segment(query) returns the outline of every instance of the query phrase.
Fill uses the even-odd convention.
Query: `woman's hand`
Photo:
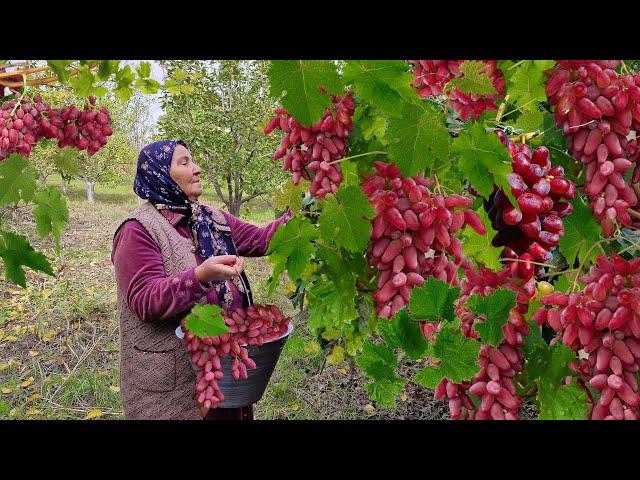
[[[195,268],[195,274],[197,279],[202,283],[213,281],[220,281],[227,280],[241,273],[244,267],[244,262],[240,257],[233,255],[221,255],[211,257]]]

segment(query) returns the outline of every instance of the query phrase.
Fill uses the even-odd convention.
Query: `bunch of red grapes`
[[[349,93],[343,96],[334,96],[331,108],[326,108],[323,118],[310,127],[302,125],[296,120],[283,108],[278,108],[274,111],[277,116],[271,119],[264,130],[265,134],[271,133],[274,129],[278,128],[283,132],[280,146],[273,155],[274,161],[284,157],[283,170],[292,172],[292,180],[294,185],[298,185],[301,178],[311,180],[310,193],[321,199],[331,193],[336,193],[343,179],[340,165],[332,162],[346,157],[348,148],[347,138],[353,127],[352,118],[356,106]]]
[[[555,122],[570,139],[568,147],[574,159],[585,164],[585,182],[584,192],[591,197],[590,205],[606,236],[613,235],[616,221],[631,227],[633,221],[627,210],[639,204],[634,188],[625,181],[625,174],[636,163],[632,176],[632,183],[640,182],[640,151],[636,138],[630,139],[631,131],[640,132],[640,74],[619,74],[615,70],[621,63],[617,60],[560,60],[551,74],[546,86],[547,97],[555,109]]]
[[[218,407],[224,400],[224,396],[217,382],[224,377],[220,358],[229,355],[233,357],[231,367],[232,375],[236,380],[248,378],[247,369],[256,369],[256,364],[248,355],[246,345],[259,345],[279,339],[286,333],[289,326],[290,318],[284,316],[276,305],[259,305],[255,304],[245,309],[239,308],[222,311],[225,323],[230,332],[214,337],[209,336],[201,338],[188,331],[183,320],[181,326],[185,334],[183,341],[191,354],[191,360],[196,369],[195,399],[200,408],[201,416],[205,417],[209,409]]]
[[[38,96],[33,99],[26,96],[17,103],[13,101],[3,103],[0,109],[0,161],[12,153],[17,153],[28,158],[34,145],[44,138],[51,139],[58,139],[58,147],[74,146],[80,150],[87,150],[91,156],[99,151],[107,142],[107,138],[113,134],[108,108],[104,107],[98,110],[95,107],[95,99],[90,97],[87,105],[81,110],[74,106],[70,106],[59,109],[53,108]]]
[[[486,230],[481,220],[471,208],[472,201],[468,198],[458,195],[433,194],[429,189],[435,183],[421,175],[404,178],[395,164],[375,161],[375,173],[367,176],[362,187],[376,213],[371,234],[372,239],[367,252],[369,264],[381,272],[373,297],[377,303],[378,315],[388,319],[408,303],[411,290],[414,286],[423,284],[427,275],[452,283],[457,283],[457,267],[467,263],[462,254],[460,240],[451,235],[468,224],[482,235]]]
[[[551,260],[553,250],[564,233],[562,218],[572,212],[573,208],[571,204],[564,201],[574,199],[576,192],[575,185],[563,177],[564,171],[561,166],[552,167],[548,149],[542,145],[532,152],[529,146],[525,144],[517,145],[507,137],[503,131],[497,129],[496,133],[511,155],[513,172],[507,176],[511,192],[517,199],[518,208],[514,207],[503,190],[495,187],[486,205],[493,228],[498,232],[491,242],[496,247],[505,246],[502,256],[506,259],[517,260],[510,263],[512,274],[527,280],[542,268],[530,262],[544,263]]]
[[[472,295],[488,296],[498,288],[506,288],[516,292],[516,306],[510,311],[508,321],[502,328],[505,338],[497,349],[487,344],[481,347],[479,361],[481,369],[472,379],[458,384],[443,378],[435,391],[435,399],[448,398],[451,419],[502,420],[515,420],[519,418],[519,408],[522,399],[517,395],[514,379],[515,375],[522,371],[524,363],[523,339],[530,332],[523,315],[527,312],[530,299],[536,294],[535,280],[531,278],[526,281],[513,276],[507,266],[498,272],[483,267],[478,273],[471,269],[467,269],[465,278],[461,281],[461,294],[456,304],[456,314],[460,319],[463,334],[471,338],[479,338],[474,326],[483,322],[484,318],[473,313],[467,305],[468,298]],[[468,394],[474,394],[481,403],[477,409]]]
[[[640,399],[636,374],[640,368],[640,257],[629,261],[615,254],[611,259],[601,255],[587,274],[579,278],[587,285],[582,292],[568,294],[560,292],[554,292],[542,298],[541,302],[550,308],[541,308],[533,314],[539,325],[546,323],[559,334],[556,339],[573,350],[579,352],[580,361],[571,363],[571,368],[578,373],[583,381],[599,392],[599,398],[592,401],[591,420],[612,419],[618,420],[639,418]]]
[[[483,61],[486,65],[485,72],[490,77],[497,93],[481,95],[464,93],[458,88],[454,88],[446,92],[450,103],[455,112],[465,121],[470,118],[476,118],[486,110],[497,110],[495,101],[502,95],[505,85],[505,80],[501,72],[497,67],[496,60]],[[415,79],[412,84],[417,90],[421,98],[442,95],[445,85],[455,78],[464,76],[459,68],[463,60],[411,60],[408,62],[414,66],[413,73]]]

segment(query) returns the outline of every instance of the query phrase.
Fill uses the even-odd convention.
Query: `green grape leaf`
[[[228,332],[229,330],[225,323],[220,306],[212,304],[196,304],[192,309],[190,313],[185,319],[185,325],[188,331],[201,338],[209,336],[217,336]]]
[[[396,397],[402,392],[406,383],[405,379],[398,377],[395,378],[379,380],[366,385],[367,392],[370,398],[382,407],[396,407],[397,405]]]
[[[101,80],[107,80],[111,75],[119,70],[120,60],[102,60],[99,65],[97,73],[97,77]]]
[[[525,132],[531,132],[543,130],[544,115],[542,111],[536,110],[530,110],[532,111],[527,111],[520,115],[516,120],[515,127]]]
[[[157,93],[158,89],[161,88],[161,84],[155,80],[147,78],[143,79],[141,78],[136,80],[135,85],[143,94],[153,94]]]
[[[48,60],[47,63],[49,67],[51,67],[61,83],[63,84],[67,82],[69,78],[69,72],[68,68],[72,62],[71,60]]]
[[[596,221],[591,211],[578,194],[571,203],[573,206],[573,213],[563,218],[565,234],[560,238],[559,245],[559,250],[565,258],[569,266],[573,265],[576,258],[581,262],[588,261],[594,261],[600,250],[590,248],[600,239],[601,227]]]
[[[362,130],[362,134],[365,140],[370,141],[374,138],[377,138],[381,143],[386,144],[385,134],[387,127],[387,119],[383,116],[365,116],[360,123],[360,127]]]
[[[587,395],[585,391],[577,385],[575,381],[567,385],[560,386],[543,383],[538,385],[537,401],[540,407],[539,420],[584,420],[588,412]]]
[[[36,205],[33,212],[36,221],[36,225],[40,238],[44,238],[48,235],[52,233],[58,253],[60,250],[60,235],[68,223],[69,219],[69,214],[66,201],[57,189],[50,187],[37,193],[34,198]]]
[[[543,72],[555,65],[555,61],[551,60],[537,60],[533,61],[527,60],[513,70],[515,71],[509,79],[509,85],[508,90],[511,100],[519,107],[526,111],[533,111],[538,109],[538,102],[546,102],[547,99],[545,89],[545,85],[546,81]]]
[[[328,340],[336,339],[342,335],[345,326],[350,324],[358,315],[355,305],[355,298],[357,294],[354,276],[346,273],[338,277],[326,278],[321,281],[314,282],[306,292],[305,298],[309,316],[307,324],[312,333],[321,335]]]
[[[434,321],[442,319],[450,321],[454,320],[454,301],[459,297],[460,291],[460,287],[453,287],[447,283],[430,276],[422,286],[414,288],[411,294],[409,305],[409,310],[415,319]]]
[[[353,84],[355,92],[359,99],[379,109],[391,117],[402,117],[404,113],[402,109],[402,100],[418,103],[419,99],[411,85],[413,77],[406,62],[399,60],[350,60],[345,62],[343,77],[345,82]]]
[[[274,192],[274,206],[277,211],[285,211],[289,206],[293,212],[296,213],[300,211],[304,195],[309,189],[310,182],[302,178],[296,187],[289,179],[276,188]]]
[[[476,211],[483,223],[487,232],[485,235],[481,235],[468,225],[463,230],[461,236],[463,253],[466,257],[475,259],[477,261],[494,270],[500,270],[504,265],[500,262],[501,248],[494,247],[491,242],[497,232],[492,227],[491,222],[484,208],[481,205]]]
[[[105,96],[108,92],[108,90],[104,87],[95,87],[93,90],[93,95],[96,97],[101,98]]]
[[[424,368],[414,376],[414,382],[418,383],[426,388],[434,389],[442,380],[445,377],[442,370],[438,367],[434,366],[427,366]]]
[[[565,377],[574,374],[568,367],[569,362],[576,359],[576,354],[569,348],[562,344],[557,344],[552,347],[537,340],[535,346],[527,357],[526,370],[527,376],[537,384],[538,390],[536,398],[540,412],[540,419],[584,419],[587,411],[587,402],[586,393],[573,382],[568,385],[563,385]]]
[[[415,381],[432,389],[443,378],[459,383],[466,380],[470,380],[480,370],[480,366],[477,362],[479,355],[481,344],[477,341],[464,336],[460,330],[460,321],[444,323],[436,338],[433,348],[434,355],[440,362],[439,367],[427,366],[414,378]]]
[[[25,266],[37,271],[41,271],[49,275],[54,276],[52,268],[45,255],[40,252],[35,251],[25,236],[19,235],[4,231],[0,231],[2,238],[0,241],[0,258],[4,259],[5,267],[5,274],[7,279],[22,287],[26,287],[26,279],[24,271],[22,267]]]
[[[355,359],[360,367],[368,376],[377,381],[388,379],[392,379],[396,376],[397,360],[391,349],[384,345],[374,343],[370,341],[366,341],[363,345],[362,353]]]
[[[336,195],[329,196],[325,199],[322,212],[318,220],[320,237],[329,245],[332,241],[337,245],[350,251],[364,251],[368,243],[372,227],[371,220],[375,213],[368,200],[358,186],[341,186]]]
[[[548,346],[542,337],[541,328],[534,320],[528,320],[529,330],[529,334],[524,337],[524,347],[525,357],[529,360],[534,355],[534,351],[540,348],[544,349],[549,347]],[[530,308],[529,312],[533,313],[537,308]],[[541,306],[538,300],[537,304]]]
[[[151,63],[146,61],[144,61],[139,63],[136,67],[136,72],[139,78],[142,79],[146,79],[150,76],[151,72]]]
[[[494,184],[502,188],[508,196],[512,204],[517,208],[518,204],[512,193],[506,176],[512,171],[510,154],[493,132],[486,132],[481,123],[470,123],[467,131],[463,131],[453,142],[452,150],[458,157],[458,165],[461,171],[479,193],[487,199],[492,192]]]
[[[310,126],[321,118],[325,109],[331,105],[331,96],[320,91],[318,87],[322,86],[330,94],[342,94],[343,85],[335,66],[332,62],[323,60],[278,60],[271,61],[268,73],[270,84],[270,95],[277,99],[286,91],[281,101],[284,108],[297,120],[304,125]]]
[[[116,96],[121,102],[125,102],[127,101],[133,96],[134,92],[132,88],[127,86],[123,86],[125,87],[119,87],[114,89],[113,91]]]
[[[450,137],[446,127],[444,115],[431,106],[425,103],[415,104],[404,102],[399,106],[404,114],[399,118],[389,118],[385,135],[388,142],[387,148],[389,159],[397,165],[404,176],[411,176],[425,172],[425,169],[432,169],[434,165],[448,161],[450,145]]]
[[[135,80],[135,75],[133,71],[129,65],[125,66],[116,72],[116,80],[118,84],[118,88],[129,87]]]
[[[511,309],[515,307],[516,303],[516,292],[503,288],[499,288],[492,293],[484,297],[477,295],[473,295],[468,298],[467,303],[468,307],[477,315],[483,315],[486,319],[484,322],[475,324],[474,328],[478,333],[482,342],[497,348],[505,336],[501,328],[507,323]]]
[[[406,308],[402,308],[394,317],[389,320],[383,319],[379,321],[378,325],[388,346],[392,348],[402,348],[410,359],[417,361],[424,357],[429,350],[429,344],[426,340],[419,326],[409,315]]]
[[[509,82],[509,80],[512,76],[514,72],[513,65],[515,65],[515,62],[511,60],[504,60],[500,61],[500,59],[497,63],[498,68],[502,73],[504,77],[506,82]]]
[[[350,162],[348,161],[341,164],[341,171],[343,179],[342,185],[354,186],[359,188],[361,181],[358,172],[358,166],[356,162]]]
[[[270,262],[275,265],[284,264],[291,280],[295,282],[301,278],[304,269],[315,250],[314,246],[311,242],[319,236],[314,225],[299,217],[294,217],[283,225],[279,226],[269,244]]]
[[[36,187],[36,179],[37,175],[34,169],[30,167],[26,159],[15,153],[8,156],[5,160],[0,163],[0,207],[11,204],[17,205],[21,199],[26,203],[32,200]]]
[[[86,97],[90,96],[93,92],[94,88],[95,77],[93,73],[87,68],[83,67],[78,74],[73,77],[69,79],[69,84],[73,89],[76,94],[81,97]]]
[[[456,88],[460,89],[463,93],[483,95],[486,94],[495,94],[496,92],[491,79],[486,72],[487,65],[484,62],[472,60],[468,60],[461,63],[459,68],[463,76],[452,79],[445,87],[446,90]]]

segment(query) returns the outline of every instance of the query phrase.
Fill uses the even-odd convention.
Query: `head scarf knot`
[[[194,243],[203,261],[213,256],[224,255],[238,255],[230,233],[217,228],[212,213],[196,200],[191,200],[170,175],[169,171],[176,146],[180,144],[187,148],[186,144],[181,140],[161,140],[146,146],[140,152],[137,163],[137,170],[133,190],[140,198],[149,200],[157,209],[166,209],[180,213],[188,217],[188,225],[191,231]],[[217,293],[221,306],[228,309],[234,299],[225,281],[213,281],[212,284]],[[232,281],[243,295],[243,303],[246,308],[252,301],[251,293],[247,276],[242,272],[240,276],[233,276]]]

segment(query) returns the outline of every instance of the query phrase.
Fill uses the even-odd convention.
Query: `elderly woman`
[[[251,293],[241,257],[263,256],[277,228],[291,217],[291,211],[264,227],[254,226],[218,209],[204,206],[196,200],[202,193],[199,175],[201,171],[184,143],[178,139],[154,142],[143,148],[138,159],[134,192],[146,201],[126,218],[116,231],[113,244],[112,259],[115,268],[120,316],[120,385],[125,419],[201,419],[194,397],[195,376],[188,352],[174,331],[196,303],[218,304],[224,308],[247,306],[251,300]],[[206,414],[205,419],[253,419],[253,407],[239,409],[213,409]]]

